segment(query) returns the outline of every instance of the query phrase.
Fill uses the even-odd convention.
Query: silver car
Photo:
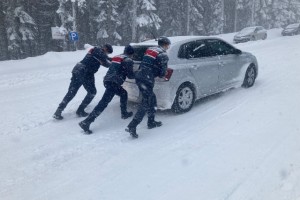
[[[261,26],[256,26],[252,27],[248,27],[243,29],[235,35],[233,40],[235,44],[236,43],[247,42],[249,41],[260,40],[260,39],[265,40],[267,37],[267,30],[266,30]]]
[[[291,24],[285,27],[282,32],[281,34],[284,36],[288,36],[300,34],[300,23],[295,23],[297,24]]]
[[[167,51],[169,58],[167,74],[164,78],[156,78],[155,83],[154,91],[157,96],[157,104],[158,109],[171,109],[177,113],[189,111],[193,106],[195,100],[226,90],[230,88],[242,86],[247,88],[253,86],[258,73],[258,64],[255,56],[247,52],[243,52],[224,41],[216,37],[186,36],[181,36],[177,37],[169,37],[172,43],[169,50]],[[134,59],[135,64],[134,68],[137,70],[145,51],[148,47],[157,45],[157,41],[151,40],[146,42],[132,44],[135,50]],[[134,102],[138,102],[142,99],[134,79],[127,79],[123,86],[128,92],[128,99]]]

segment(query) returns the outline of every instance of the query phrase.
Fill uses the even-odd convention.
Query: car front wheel
[[[255,82],[256,76],[256,70],[254,66],[255,65],[250,65],[247,70],[245,76],[244,81],[242,85],[243,87],[248,88],[253,86]]]
[[[195,99],[195,93],[193,87],[190,85],[192,84],[184,83],[178,88],[175,99],[173,104],[172,109],[175,113],[183,113],[189,111],[192,107],[194,103]]]

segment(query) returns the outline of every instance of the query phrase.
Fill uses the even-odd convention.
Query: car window
[[[298,28],[300,25],[300,24],[291,24],[287,26],[286,29],[291,29]]]
[[[181,58],[188,58],[186,59],[196,58],[207,57],[209,53],[209,50],[206,43],[202,40],[197,40],[199,41],[195,41],[187,43],[181,46],[180,50],[179,51],[178,57]]]
[[[211,50],[210,49],[210,54],[213,56],[221,55],[234,54],[235,50],[236,49],[225,42],[220,40],[214,39],[209,39],[211,40],[207,40],[207,44],[208,44]]]
[[[134,50],[133,58],[131,58],[135,61],[142,61],[145,51],[146,53],[147,48],[152,47],[150,46],[133,46]]]
[[[242,34],[247,34],[251,33],[255,31],[255,27],[248,27],[243,29],[239,32]]]

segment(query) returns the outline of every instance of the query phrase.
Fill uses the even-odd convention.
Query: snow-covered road
[[[147,130],[145,119],[138,128],[140,139],[132,140],[124,130],[130,119],[124,120],[120,119],[119,100],[117,96],[91,127],[95,133],[91,135],[84,135],[77,124],[81,119],[76,117],[75,112],[86,92],[82,89],[65,111],[63,121],[54,121],[51,116],[67,90],[72,68],[84,55],[85,51],[57,53],[51,52],[41,56],[24,60],[0,62],[0,128],[0,200],[180,200],[184,199],[191,200],[300,200],[300,92],[300,36],[280,37],[280,29],[270,30],[268,40],[235,45],[242,50],[251,52],[257,57],[259,65],[259,75],[255,85],[250,89],[238,88],[198,101],[190,112],[180,115],[176,115],[169,111],[158,111],[157,119],[163,121],[163,126],[156,129]],[[106,72],[106,68],[101,68],[96,76],[98,94],[87,110],[91,111],[100,99],[104,91],[102,79]],[[221,36],[231,42],[233,33]],[[129,109],[136,112],[136,104],[129,103]],[[115,54],[122,51],[122,47],[115,47]]]

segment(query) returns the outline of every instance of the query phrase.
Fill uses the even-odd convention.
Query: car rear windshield
[[[287,26],[286,29],[293,29],[299,27],[299,24],[291,24]]]
[[[148,50],[146,49],[153,46],[148,46],[148,45],[146,46],[133,46],[134,50],[133,59],[135,61],[142,61],[142,59],[146,50]]]

